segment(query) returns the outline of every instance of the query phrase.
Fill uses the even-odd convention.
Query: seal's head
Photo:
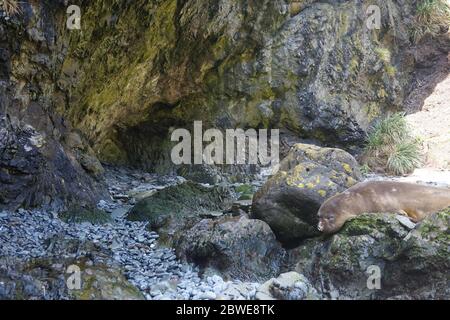
[[[348,219],[350,215],[346,214],[347,196],[342,194],[331,198],[324,202],[324,203],[320,208],[318,212],[319,223],[318,224],[318,230],[326,234],[331,234],[336,232],[341,229],[344,224]]]

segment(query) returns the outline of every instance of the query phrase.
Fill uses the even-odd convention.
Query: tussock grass
[[[404,175],[413,172],[416,168],[420,166],[421,162],[420,157],[420,152],[418,144],[414,141],[410,141],[404,143],[402,142],[396,145],[389,157],[387,161],[387,171],[399,175]]]
[[[412,40],[416,43],[420,42],[425,36],[429,36],[434,37],[442,33],[442,30],[447,30],[450,26],[450,5],[448,0],[419,0],[417,6],[414,24],[411,31]]]
[[[413,172],[415,168],[419,167],[421,163],[420,141],[413,136],[403,113],[398,113],[389,116],[375,124],[371,129],[367,137],[365,149],[362,158],[362,166],[368,171],[384,172],[389,174],[398,175],[404,175]]]
[[[20,2],[16,0],[0,0],[0,4],[1,4],[3,9],[9,17],[17,14],[21,14],[22,12],[22,10],[20,6]]]

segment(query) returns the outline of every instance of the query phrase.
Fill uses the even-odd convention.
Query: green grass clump
[[[415,18],[411,31],[412,40],[416,43],[420,42],[425,36],[429,36],[434,37],[442,33],[447,31],[450,25],[450,6],[448,0],[419,0],[417,6]]]
[[[375,124],[369,132],[367,137],[365,149],[362,158],[362,165],[368,170],[386,173],[396,175],[405,175],[413,172],[415,168],[419,167],[421,163],[420,141],[412,135],[405,118],[404,114],[398,113],[389,116]]]

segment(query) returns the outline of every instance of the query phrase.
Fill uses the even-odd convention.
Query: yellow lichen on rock
[[[321,190],[318,190],[319,195],[325,198],[327,196],[327,192],[325,190],[319,189]]]
[[[303,1],[294,0],[290,3],[289,8],[289,12],[291,16],[294,16],[300,13],[304,8],[304,6]]]
[[[343,163],[342,165],[344,169],[347,173],[352,173],[352,169],[350,165],[346,163]]]

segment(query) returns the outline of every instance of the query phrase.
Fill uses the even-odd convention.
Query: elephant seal
[[[318,229],[327,234],[334,233],[341,229],[345,222],[350,219],[364,213],[396,213],[408,216],[412,221],[416,222],[420,221],[429,215],[450,206],[450,189],[440,188],[416,184],[387,181],[371,181],[357,184],[346,191],[342,193],[332,197],[323,203],[318,212],[319,220]]]

